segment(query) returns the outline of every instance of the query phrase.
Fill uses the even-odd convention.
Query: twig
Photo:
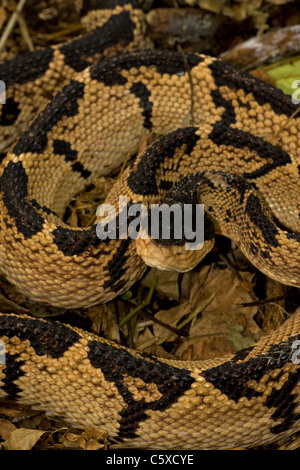
[[[246,302],[237,304],[237,306],[242,307],[248,307],[260,305],[263,305],[276,302],[280,300],[284,300],[293,295],[286,294],[284,295],[283,295],[267,299],[254,301],[255,302]]]
[[[154,277],[147,296],[146,299],[142,300],[140,304],[130,311],[128,315],[119,323],[119,327],[121,328],[142,309],[150,304],[153,293],[156,285],[157,279],[156,275],[155,277]]]
[[[179,336],[186,337],[188,337],[188,333],[184,331],[182,331],[177,328],[171,326],[162,321],[145,311],[143,313],[144,316],[152,321],[152,323],[155,323],[162,327]]]
[[[18,17],[22,10],[27,0],[19,0],[19,2],[15,10],[11,16],[5,28],[1,38],[0,39],[0,53],[3,48],[5,44],[15,25],[16,21],[18,21]]]
[[[194,126],[194,86],[190,69],[186,56],[180,44],[177,44],[177,48],[178,50],[181,54],[183,58],[184,63],[188,76],[190,85],[191,93],[191,106],[190,110],[191,114],[191,125]]]
[[[298,106],[298,107],[290,117],[284,122],[280,128],[276,133],[271,140],[273,141],[271,142],[277,142],[279,136],[281,132],[295,116],[299,113],[300,109],[300,106]]]
[[[18,14],[18,22],[20,27],[21,33],[26,44],[30,52],[34,51],[34,46],[30,36],[26,21],[24,19],[22,15],[20,14]]]

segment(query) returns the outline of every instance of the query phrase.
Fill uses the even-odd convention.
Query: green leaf
[[[277,87],[283,91],[286,95],[292,95],[300,86],[300,59],[299,59],[292,62],[280,65],[266,69],[266,71],[271,78],[276,82]],[[299,81],[299,85],[293,83],[298,80]],[[297,93],[297,98],[300,98],[300,93]]]

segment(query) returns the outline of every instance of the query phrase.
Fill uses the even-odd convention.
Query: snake
[[[0,267],[7,280],[32,301],[66,309],[87,307],[110,301],[125,292],[144,275],[148,265],[183,271],[194,268],[213,247],[216,234],[221,234],[233,240],[253,265],[267,276],[287,286],[300,287],[300,193],[299,189],[300,165],[298,139],[300,124],[296,104],[279,90],[230,64],[206,55],[175,50],[150,49],[144,38],[145,28],[143,14],[134,0],[103,0],[90,2],[88,26],[93,30],[70,42],[16,57],[0,66],[0,77],[7,86],[6,103],[1,105],[2,154],[0,172]],[[35,407],[78,428],[105,429],[111,448],[168,449],[215,449],[248,448],[275,443],[298,433],[300,426],[299,340],[300,314],[298,310],[279,327],[248,348],[214,359],[198,361],[185,361],[154,357],[125,347],[73,326],[47,319],[12,313],[0,313],[1,364],[0,369],[0,398]],[[162,204],[165,200],[167,204],[204,204],[204,240],[201,249],[187,251],[185,237],[153,240],[149,234],[135,239],[120,236],[121,215],[135,204]],[[63,216],[68,202],[100,175],[107,175],[121,166],[131,152],[135,154],[104,200],[116,209],[115,222],[117,237],[102,239],[96,234],[100,217],[90,227],[73,227],[64,222]],[[147,148],[136,151],[145,136],[152,137]],[[118,206],[120,195],[127,197],[123,207]]]

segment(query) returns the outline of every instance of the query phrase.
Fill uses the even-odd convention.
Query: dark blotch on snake
[[[17,102],[11,97],[6,99],[6,103],[2,106],[0,120],[0,126],[9,126],[13,125],[16,121],[21,111]]]
[[[238,91],[243,90],[245,95],[252,94],[257,103],[262,106],[266,105],[270,106],[274,113],[280,115],[285,114],[289,118],[297,109],[299,105],[293,105],[290,98],[266,82],[258,79],[235,66],[225,62],[219,61],[214,61],[209,65],[213,78],[218,89],[223,86],[228,88],[230,90]],[[244,106],[248,109],[247,105]]]
[[[154,362],[139,355],[133,355],[123,349],[116,350],[111,346],[107,344],[94,341],[89,341],[89,359],[93,367],[101,369],[107,381],[114,383],[123,399],[127,405],[120,413],[119,427],[119,438],[134,438],[139,427],[139,423],[148,419],[146,412],[148,410],[156,410],[165,411],[184,394],[185,390],[189,390],[194,380],[191,376],[189,371],[185,369],[179,369],[163,363],[157,360]],[[125,380],[128,376],[141,379],[146,383],[152,383],[156,384],[158,391],[163,395],[158,399],[146,402],[144,398],[140,400],[135,400]]]
[[[151,129],[152,127],[151,119],[152,115],[152,109],[153,105],[149,98],[151,94],[145,85],[141,82],[135,82],[130,89],[130,90],[139,100],[139,106],[140,106],[142,110],[142,114],[144,117],[144,127],[147,129]]]
[[[100,243],[103,243],[105,241],[99,239],[96,233],[96,224],[88,229],[84,230],[77,230],[69,228],[58,227],[52,232],[53,240],[59,250],[63,252],[65,256],[77,256],[82,254],[86,252],[90,254],[94,248],[99,247]]]
[[[260,231],[266,244],[276,248],[280,245],[278,241],[275,236],[279,234],[278,229],[274,223],[266,216],[260,200],[255,194],[250,194],[247,198],[245,208],[245,212],[251,221]]]
[[[47,134],[64,116],[68,117],[72,117],[76,115],[78,111],[78,100],[83,97],[84,89],[84,84],[71,79],[69,84],[64,87],[53,99],[32,123],[27,131],[21,137],[13,149],[13,154],[18,155],[29,152],[40,154],[44,152],[47,146],[48,142]]]
[[[102,26],[97,28],[94,32],[75,41],[66,44],[60,47],[60,51],[65,57],[65,63],[76,71],[79,72],[90,66],[90,62],[82,57],[91,57],[97,54],[100,54],[109,48],[118,45],[124,48],[134,40],[134,33],[135,25],[131,19],[129,11],[124,11],[119,14],[114,15]]]
[[[27,195],[27,191],[28,177],[21,161],[14,163],[11,160],[4,169],[1,177],[0,178],[0,190],[3,194],[3,201],[11,218],[15,220],[17,231],[23,235],[25,239],[28,239],[42,230],[44,219],[26,199]]]
[[[43,76],[48,68],[51,61],[52,61],[55,49],[49,48],[41,50],[37,50],[33,52],[27,52],[22,55],[0,65],[0,77],[4,82],[7,89],[14,84],[19,84],[23,85],[29,82],[33,82],[38,78]]]
[[[121,74],[122,70],[127,71],[133,67],[138,68],[142,66],[150,67],[153,66],[159,74],[178,75],[187,73],[187,66],[191,69],[204,60],[200,57],[191,53],[185,53],[187,63],[185,62],[181,54],[173,51],[161,50],[151,51],[151,50],[126,53],[112,58],[108,58],[98,63],[91,67],[90,72],[91,78],[103,83],[108,86],[119,85],[124,85],[128,80]]]
[[[131,171],[127,181],[130,188],[135,194],[146,195],[157,195],[159,192],[159,182],[156,181],[156,173],[164,162],[165,161],[173,158],[176,150],[184,146],[184,153],[190,155],[199,139],[199,135],[196,135],[197,127],[188,127],[186,128],[177,130],[172,132],[155,143],[145,153],[140,160],[135,169]]]
[[[36,319],[25,318],[9,315],[0,316],[0,328],[1,336],[7,336],[8,338],[17,337],[22,341],[28,340],[38,356],[48,355],[55,359],[63,356],[63,355],[71,346],[79,341],[80,335],[67,326],[53,322],[50,320],[44,321]]]
[[[230,129],[225,122],[217,122],[214,126],[212,131],[209,136],[214,143],[219,146],[224,145],[233,147],[239,149],[249,149],[249,153],[252,152],[258,155],[262,160],[267,162],[265,164],[261,164],[258,169],[252,172],[244,172],[243,177],[250,179],[255,179],[268,174],[276,168],[285,166],[291,162],[291,158],[288,153],[283,150],[260,138],[238,129]]]

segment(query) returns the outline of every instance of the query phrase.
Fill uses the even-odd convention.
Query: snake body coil
[[[145,271],[144,258],[147,263],[182,270],[193,267],[213,246],[215,232],[235,240],[249,260],[267,275],[287,285],[300,287],[300,236],[299,145],[300,119],[295,114],[297,107],[278,90],[225,63],[208,56],[167,51],[146,51],[128,52],[104,59],[88,67],[89,63],[124,48],[134,49],[141,43],[143,27],[141,13],[132,2],[114,0],[110,7],[104,0],[91,16],[92,23],[102,17],[102,22],[92,35],[72,43],[12,61],[0,67],[0,78],[5,77],[9,85],[7,104],[2,106],[1,122],[7,145],[47,100],[50,84],[54,96],[28,127],[3,159],[0,169],[0,266],[7,279],[30,299],[61,307],[85,307],[110,300],[128,289]],[[152,448],[226,448],[269,443],[299,431],[299,366],[293,358],[293,346],[299,339],[300,316],[296,314],[273,334],[260,340],[256,345],[232,356],[211,361],[188,363],[150,358],[71,327],[22,316],[0,314],[1,340],[5,342],[6,362],[0,370],[0,397],[8,397],[60,416],[77,427],[104,427],[117,446]],[[61,220],[68,201],[96,177],[118,167],[145,134],[153,131],[161,137],[131,163],[105,200],[117,207],[119,195],[127,196],[127,205],[141,202],[147,206],[167,200],[204,203],[207,219],[204,249],[186,258],[182,245],[154,243],[150,240],[138,241],[127,239],[99,240],[95,225],[85,229],[69,227]],[[40,95],[36,103],[27,107],[28,89]],[[25,61],[30,64],[29,71],[24,70]]]

